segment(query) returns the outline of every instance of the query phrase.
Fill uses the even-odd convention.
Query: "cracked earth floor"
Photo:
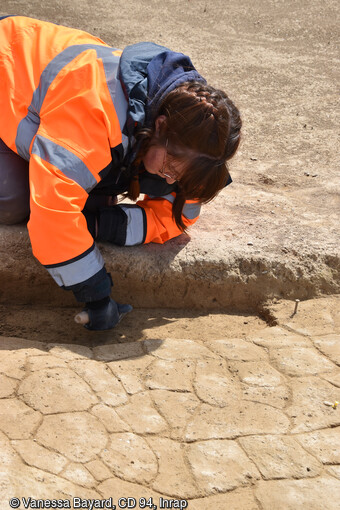
[[[202,314],[172,310],[136,310],[124,319],[114,332],[90,333],[72,323],[73,311],[1,306],[0,315],[0,467],[0,509],[8,509],[10,498],[72,499],[76,497],[101,500],[112,497],[116,505],[119,497],[151,498],[158,507],[160,498],[187,499],[189,510],[245,510],[338,509],[340,466],[339,432],[340,409],[328,405],[340,400],[340,296],[332,296],[300,303],[294,316],[294,302],[278,301],[270,306],[271,318],[275,318],[277,326],[271,327],[254,315]]]

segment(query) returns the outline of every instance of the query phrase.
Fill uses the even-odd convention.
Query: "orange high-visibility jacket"
[[[85,32],[21,16],[4,18],[0,22],[0,137],[11,149],[30,162],[30,205],[31,211],[28,228],[34,255],[48,270],[59,285],[69,287],[85,281],[103,269],[104,261],[90,234],[82,211],[89,194],[101,179],[100,172],[110,164],[112,159],[111,148],[127,143],[122,131],[126,118],[126,100],[117,73],[121,51],[110,47],[101,40]],[[172,195],[165,198],[147,198],[139,204],[143,209],[148,221],[146,236],[136,235],[140,242],[163,242],[181,233],[172,219],[171,209]],[[130,230],[126,244],[137,244],[134,235],[139,228],[140,217],[134,226],[131,210],[128,226]],[[199,210],[187,215],[187,225],[196,220]]]

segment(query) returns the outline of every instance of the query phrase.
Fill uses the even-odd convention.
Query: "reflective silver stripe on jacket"
[[[184,215],[187,219],[192,220],[198,217],[200,213],[201,207],[202,206],[198,203],[185,203],[185,204],[182,211],[182,215]],[[151,199],[155,198],[159,198],[164,199],[168,201],[173,204],[175,200],[175,196],[171,194],[170,194],[165,195],[160,197],[157,197],[153,195],[148,195]]]
[[[198,217],[200,213],[201,207],[202,206],[198,203],[186,203],[183,208],[182,214],[187,218],[187,219],[192,220]]]
[[[134,205],[120,205],[121,209],[126,213],[128,219],[125,246],[131,246],[136,245],[142,243],[145,236],[144,229],[144,217],[142,209],[138,206]]]
[[[89,193],[97,184],[96,180],[82,160],[75,154],[63,147],[40,135],[37,135],[34,141],[32,149],[32,153],[38,156],[45,161],[53,165],[62,170],[63,174],[78,184]]]
[[[116,80],[116,88],[113,102],[120,126],[120,129],[122,133],[122,143],[124,151],[124,154],[126,154],[129,144],[129,140],[127,136],[122,132],[126,122],[128,103],[122,88],[120,80]],[[112,98],[112,93],[111,96]]]
[[[121,112],[117,114],[121,129],[125,123],[127,104],[125,99],[126,108],[124,117],[124,107],[117,105],[122,101],[120,89],[116,101],[116,92],[117,84],[120,83],[117,79],[117,73],[120,57],[113,55],[114,48],[90,44],[82,44],[68,47],[51,60],[44,70],[41,75],[39,84],[33,95],[27,114],[19,123],[15,143],[19,155],[28,161],[30,156],[29,149],[31,143],[39,128],[40,122],[40,111],[48,90],[50,86],[60,71],[75,58],[83,52],[92,49],[96,51],[97,57],[102,59],[108,88],[113,104]]]
[[[56,267],[46,267],[47,270],[59,286],[71,286],[83,282],[91,277],[101,270],[104,265],[104,261],[99,249],[95,246],[94,250],[82,258],[70,263]]]

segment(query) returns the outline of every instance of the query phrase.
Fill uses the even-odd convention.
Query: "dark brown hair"
[[[140,149],[136,159],[136,165],[139,165],[151,145],[165,147],[168,140],[167,153],[183,163],[183,175],[178,182],[178,188],[173,206],[173,216],[179,228],[184,232],[185,228],[182,217],[182,210],[186,200],[197,200],[201,203],[206,203],[212,200],[227,183],[229,176],[227,161],[233,157],[240,143],[241,118],[237,108],[224,92],[199,82],[185,82],[168,94],[159,109],[157,116],[164,115],[166,119],[156,136],[155,129],[142,129],[137,136],[141,142]],[[129,197],[134,198],[136,191],[131,193],[131,188]]]

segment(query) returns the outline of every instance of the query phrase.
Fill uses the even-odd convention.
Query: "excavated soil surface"
[[[127,250],[102,246],[105,260],[114,277],[116,298],[137,306],[112,332],[91,333],[74,324],[73,317],[79,308],[71,308],[71,298],[58,290],[32,257],[25,227],[0,229],[0,507],[6,509],[11,498],[20,498],[112,498],[116,505],[119,497],[150,498],[159,506],[160,498],[187,499],[189,510],[336,510],[340,475],[339,438],[339,346],[340,324],[338,295],[309,300],[314,295],[339,293],[339,212],[338,133],[339,117],[337,105],[339,11],[337,1],[249,0],[167,0],[70,1],[1,0],[0,14],[18,13],[84,29],[120,48],[147,39],[188,54],[211,84],[226,89],[241,109],[244,123],[243,143],[231,167],[234,183],[206,208],[189,235],[162,247],[149,246]],[[226,309],[254,309],[260,313],[225,314]],[[304,299],[293,316],[295,298]]]
[[[168,337],[173,338],[195,338],[199,340],[215,338],[223,331],[223,336],[234,337],[243,337],[249,328],[256,330],[262,328],[267,324],[254,314],[244,314],[227,315],[221,312],[200,312],[189,310],[163,309],[134,309],[132,313],[128,314],[115,329],[107,332],[90,332],[75,323],[73,319],[79,309],[75,308],[53,308],[45,306],[24,306],[0,305],[0,335],[24,338],[36,341],[51,343],[81,344],[92,347],[104,343],[131,342],[152,337],[163,339]],[[294,305],[292,302],[289,308],[294,309]]]
[[[38,0],[1,0],[0,14],[17,13],[32,16],[90,31],[113,46],[122,48],[137,41],[150,40],[190,55],[194,64],[211,85],[225,89],[241,110],[244,127],[241,148],[230,164],[233,183],[212,202],[203,207],[200,219],[186,235],[163,246],[145,246],[128,249],[106,246],[101,249],[115,283],[115,298],[138,307],[223,308],[243,310],[253,308],[270,298],[307,299],[320,295],[340,293],[339,220],[339,132],[338,83],[339,57],[337,44],[339,32],[339,10],[337,1],[251,0],[214,1],[198,0],[141,1],[119,0],[113,3],[108,0],[42,2]],[[48,295],[50,305],[71,304],[71,298],[62,294],[44,274],[44,270],[33,263],[26,231],[22,229],[0,229],[0,302],[43,304]]]
[[[253,315],[199,314],[169,310],[135,310],[114,331],[99,333],[84,332],[72,324],[73,309],[15,308],[1,309],[0,366],[0,509],[20,503],[23,508],[31,497],[30,508],[38,508],[36,500],[63,500],[63,508],[79,508],[91,499],[109,508],[123,508],[127,501],[136,508],[166,508],[171,499],[175,508],[227,510],[325,510],[336,510],[338,506],[337,492],[340,478],[340,461],[338,443],[340,427],[340,315],[339,296],[300,302],[296,315],[293,301],[279,301],[267,306],[267,316],[277,325],[272,327]]]

